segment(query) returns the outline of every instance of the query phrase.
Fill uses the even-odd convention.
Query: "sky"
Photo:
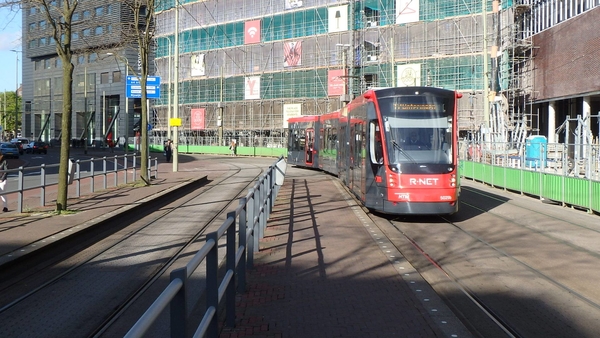
[[[17,87],[17,74],[18,76],[18,84],[21,85],[22,59],[22,53],[15,53],[10,50],[22,51],[21,27],[22,28],[21,12],[15,12],[5,8],[0,8],[0,63],[2,71],[0,74],[0,92],[9,91],[15,91]],[[16,70],[17,64],[17,56],[18,58],[18,75]]]

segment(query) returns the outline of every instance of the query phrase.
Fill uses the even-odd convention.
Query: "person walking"
[[[236,141],[234,140],[232,140],[229,147],[231,157],[232,156],[236,156]]]
[[[8,171],[7,173],[8,168],[8,164],[3,154],[0,154],[0,193],[4,192],[7,181]],[[5,195],[1,195],[0,198],[2,200],[3,206],[3,212],[8,212],[8,203],[7,198]]]
[[[169,138],[165,144],[164,151],[166,158],[167,162],[170,162],[171,160],[173,148],[172,147],[172,142]]]

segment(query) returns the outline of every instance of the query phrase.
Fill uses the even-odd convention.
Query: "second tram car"
[[[317,145],[314,143],[319,137],[318,133],[320,130],[318,125],[319,120],[319,116],[311,115],[304,115],[288,119],[288,154],[287,159],[289,164],[312,168],[319,168],[319,158]]]
[[[452,214],[458,211],[460,188],[458,173],[458,159],[457,100],[463,95],[454,91],[429,87],[398,87],[370,90],[356,98],[340,111],[320,116],[303,116],[289,120],[288,163],[306,167],[319,168],[338,176],[367,208],[388,214]]]

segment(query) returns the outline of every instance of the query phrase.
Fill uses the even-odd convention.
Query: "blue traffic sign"
[[[126,98],[142,98],[142,91],[140,82],[139,77],[128,75],[126,81]],[[148,76],[146,83],[146,94],[148,99],[156,99],[160,98],[160,76]]]

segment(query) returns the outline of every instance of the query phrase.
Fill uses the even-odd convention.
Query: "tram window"
[[[369,147],[370,159],[373,164],[383,164],[383,148],[381,140],[381,135],[379,129],[378,123],[376,120],[370,122],[369,127]]]
[[[305,139],[304,131],[302,130],[294,130],[293,133],[292,138],[293,136],[292,143],[292,150],[297,151],[304,151]]]

